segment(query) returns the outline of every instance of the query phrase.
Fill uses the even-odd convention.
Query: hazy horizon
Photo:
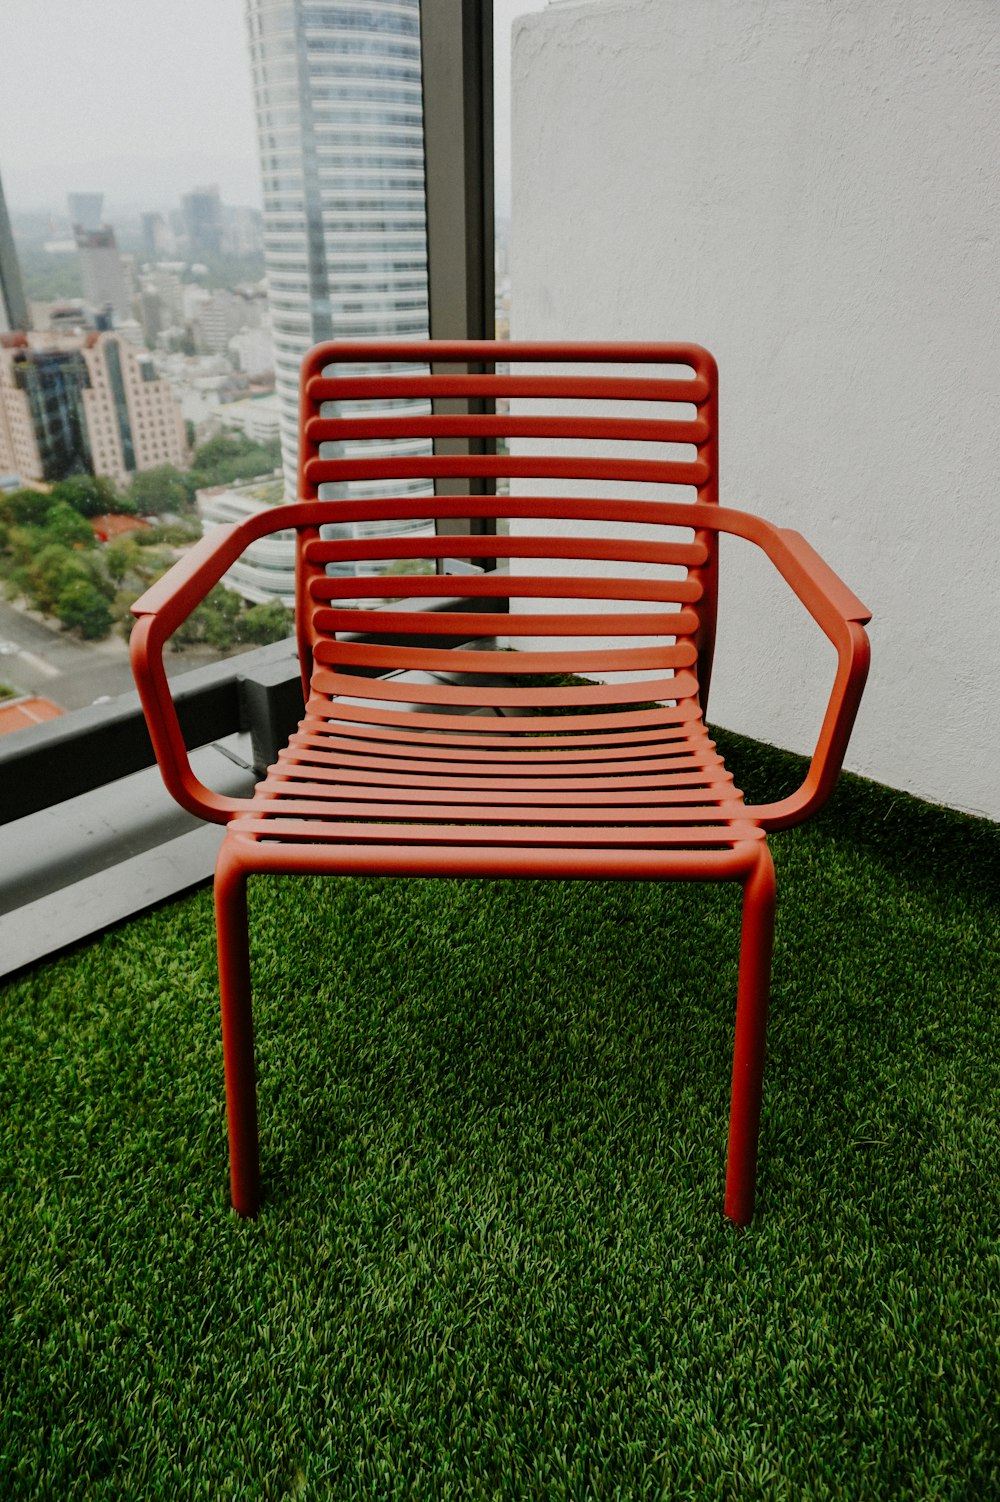
[[[43,7],[5,7],[0,60],[0,173],[10,214],[65,213],[67,192],[102,191],[106,220],[178,207],[181,195],[199,185],[217,183],[224,203],[262,207],[243,0],[180,0],[136,6],[132,0],[46,0]],[[509,132],[510,29],[515,16],[544,8],[545,0],[494,0],[496,43],[496,176],[498,211],[510,212]]]

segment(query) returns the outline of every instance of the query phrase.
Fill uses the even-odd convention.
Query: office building
[[[223,231],[223,212],[218,186],[197,187],[191,192],[182,196],[181,205],[189,253],[194,258],[200,255],[216,256],[222,251]]]
[[[349,7],[320,0],[247,0],[247,20],[256,109],[264,205],[264,238],[285,477],[289,495],[296,492],[298,377],[302,356],[312,344],[330,338],[426,338],[428,326],[419,0],[354,0]],[[384,489],[384,482],[352,482],[335,493],[369,497]],[[428,481],[401,481],[396,493],[427,494]],[[426,451],[425,442],[399,441],[399,451]]]
[[[289,529],[270,534],[250,544],[242,556],[223,577],[222,582],[250,604],[278,602],[293,609],[295,601],[295,533]],[[204,534],[220,525],[248,520],[275,505],[282,497],[281,481],[258,481],[242,485],[214,487],[196,492],[196,503]]]
[[[104,195],[100,193],[88,192],[76,192],[67,195],[68,210],[71,224],[86,231],[96,231],[101,227]]]
[[[186,462],[184,423],[167,382],[157,377],[150,359],[111,330],[81,335],[11,334],[0,337],[0,471],[14,471],[25,481],[53,482],[77,471],[101,474],[124,486],[135,471]]]
[[[154,263],[174,254],[176,249],[176,240],[173,232],[161,213],[153,211],[140,214],[141,222],[143,249],[148,261]]]
[[[248,256],[259,254],[263,247],[262,216],[259,210],[251,207],[222,205],[223,238],[221,247],[225,253],[236,256]]]
[[[244,328],[228,341],[228,352],[233,363],[240,372],[251,378],[270,377],[274,367],[274,354],[269,324],[258,328]],[[276,430],[273,437],[279,436]]]
[[[156,265],[146,274],[145,281],[157,294],[165,308],[168,322],[175,325],[183,324],[185,320],[184,286],[176,269],[168,265]]]
[[[3,193],[2,183],[0,183],[0,333],[29,329],[30,325],[29,311],[25,296],[9,218]]]
[[[73,228],[80,264],[81,277],[85,303],[99,313],[109,307],[117,323],[131,318],[129,281],[118,250],[114,230],[106,224],[92,230],[77,224]]]
[[[233,293],[227,289],[216,289],[200,301],[194,316],[194,322],[197,345],[200,353],[224,353],[228,348],[230,340],[248,326],[251,318],[259,315],[252,309],[250,299]]]
[[[48,335],[35,336],[7,335],[0,343],[0,469],[14,471],[25,481],[55,481],[72,473],[94,469],[83,394],[90,382],[80,338]]]
[[[250,440],[257,443],[271,443],[279,438],[279,424],[277,399],[273,391],[265,394],[252,396],[220,405],[218,412],[219,420],[225,428],[241,432]]]

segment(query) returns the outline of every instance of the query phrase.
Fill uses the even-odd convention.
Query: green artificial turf
[[[203,890],[0,988],[0,1495],[4,1498],[823,1498],[990,1499],[1000,1495],[1000,1281],[997,1144],[1000,830],[849,778],[812,825],[772,839],[780,890],[757,1221],[741,1234],[721,1218],[739,905],[737,888],[640,885],[259,880],[250,886],[266,1204],[257,1223],[240,1223],[229,1210],[211,896]],[[757,797],[801,772],[793,759],[724,737],[741,785]]]

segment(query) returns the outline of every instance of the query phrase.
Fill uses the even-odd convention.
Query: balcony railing
[[[162,787],[137,694],[130,693],[0,739],[0,819],[6,856],[0,876],[0,976],[6,975],[210,877],[221,835],[175,806]],[[245,796],[273,760],[302,715],[302,682],[293,638],[170,679],[185,743],[195,756],[202,781],[222,792]],[[467,602],[444,595],[415,602],[424,610],[462,610]],[[440,637],[441,646],[461,646],[464,636]],[[355,639],[378,643],[376,629]],[[420,645],[424,638],[416,633],[409,644]],[[492,602],[501,613],[507,601]]]
[[[0,882],[0,975],[16,970],[210,876],[219,837],[173,806],[161,786],[136,695],[128,694],[0,740],[0,818],[5,854]],[[421,7],[430,326],[432,337],[492,337],[494,309],[492,78],[492,3],[477,0],[424,0]],[[267,647],[172,679],[187,745],[196,749],[204,780],[234,794],[247,791],[301,715],[301,688],[292,642]],[[472,526],[449,524],[459,534]],[[444,599],[431,608],[450,608]]]

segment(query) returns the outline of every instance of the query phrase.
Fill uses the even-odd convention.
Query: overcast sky
[[[106,216],[113,221],[115,210],[176,207],[179,195],[197,184],[219,182],[224,202],[260,204],[243,0],[0,0],[0,171],[9,208],[14,212],[52,206],[64,210],[67,191],[104,191]],[[494,0],[497,75],[496,116],[498,198],[503,209],[509,197],[509,38],[514,16],[545,8],[546,0]]]

